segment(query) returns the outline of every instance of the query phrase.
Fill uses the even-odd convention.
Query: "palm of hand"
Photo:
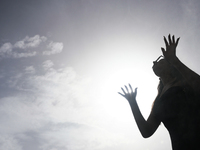
[[[125,87],[127,92],[124,92],[126,91],[122,88],[121,88],[124,94],[121,94],[119,91],[118,93],[128,100],[129,104],[130,103],[136,100],[137,90],[137,88],[135,88],[135,92],[133,92],[133,90],[130,84],[129,83],[130,90],[131,88],[131,94],[129,91],[126,85]]]

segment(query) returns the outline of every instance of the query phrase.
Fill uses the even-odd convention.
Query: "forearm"
[[[127,91],[126,93],[123,88],[121,88],[124,94],[124,95],[119,92],[120,96],[121,95],[128,100],[129,103],[134,117],[137,125],[141,133],[144,138],[150,137],[156,130],[158,127],[160,123],[161,122],[156,119],[155,119],[154,115],[151,115],[154,113],[151,113],[147,121],[146,121],[141,113],[137,103],[136,101],[137,89],[138,88],[135,88],[135,92],[134,93],[131,86],[129,83],[130,90],[131,88],[131,93],[129,93],[129,91],[126,85],[125,87]]]
[[[150,137],[154,132],[154,131],[151,126],[145,119],[141,113],[141,112],[136,101],[135,99],[135,101],[129,102],[131,109],[137,125],[139,129],[140,132],[144,138]]]

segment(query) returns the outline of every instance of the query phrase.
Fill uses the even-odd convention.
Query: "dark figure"
[[[161,122],[162,122],[167,129],[170,135],[173,150],[200,150],[200,86],[200,76],[191,70],[187,67],[177,58],[176,53],[176,48],[178,44],[179,38],[175,41],[175,37],[168,35],[168,42],[164,36],[164,41],[167,49],[161,48],[164,58],[161,56],[155,61],[153,63],[153,70],[155,74],[159,77],[160,81],[158,87],[158,94],[153,104],[152,110],[147,120],[145,120],[140,111],[136,101],[137,87],[133,93],[131,85],[129,85],[131,91],[130,94],[126,85],[125,87],[127,91],[126,93],[122,87],[123,94],[118,93],[127,99],[131,107],[134,118],[141,133],[144,138],[150,137],[156,130]],[[161,60],[158,59],[162,58]]]

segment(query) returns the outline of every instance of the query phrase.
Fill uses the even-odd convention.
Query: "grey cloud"
[[[35,68],[32,66],[27,66],[25,69],[25,73],[27,73],[34,74],[35,72]]]
[[[30,57],[35,56],[37,54],[34,50],[34,52],[20,53],[13,52],[11,55],[13,58],[17,58]]]
[[[7,85],[10,87],[15,87],[18,83],[22,77],[23,75],[23,74],[18,72],[14,75],[13,75],[8,79],[7,80]]]
[[[10,135],[7,135],[1,134],[0,141],[0,149],[3,150],[22,150],[22,147],[16,138]]]

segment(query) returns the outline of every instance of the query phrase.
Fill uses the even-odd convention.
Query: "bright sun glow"
[[[95,74],[96,78],[94,79],[96,82],[94,85],[95,89],[92,89],[96,94],[95,100],[96,99],[99,107],[103,110],[100,112],[103,116],[107,117],[108,115],[115,120],[122,122],[133,122],[133,116],[129,105],[126,99],[117,93],[119,92],[123,93],[121,89],[124,85],[128,85],[130,83],[134,91],[136,87],[138,88],[137,93],[137,101],[140,109],[144,117],[147,118],[151,110],[152,104],[157,94],[157,90],[158,78],[154,74],[151,68],[152,62],[144,62],[146,55],[140,55],[138,51],[132,51],[135,49],[139,49],[142,51],[143,49],[134,47],[134,45],[141,45],[140,41],[134,44],[133,45],[132,40],[125,39],[124,41],[114,41],[113,44],[110,40],[105,46],[102,46],[102,49],[107,49],[108,52],[114,48],[115,52],[110,54],[109,56],[107,52],[103,59],[95,68]],[[102,122],[105,122],[104,118],[102,118]],[[149,48],[143,46],[144,49]]]
[[[132,117],[131,110],[126,99],[117,93],[120,92],[123,94],[121,87],[123,87],[129,83],[132,85],[133,90],[133,92],[136,87],[138,87],[137,94],[137,101],[141,111],[145,118],[147,118],[149,114],[151,109],[152,103],[157,93],[156,87],[158,83],[154,80],[144,80],[146,74],[145,70],[143,71],[139,71],[139,73],[134,75],[130,73],[130,69],[126,68],[119,71],[114,72],[114,71],[107,76],[100,84],[101,85],[99,90],[100,91],[101,102],[104,103],[105,109],[104,113],[108,114],[111,113],[115,116],[129,122],[129,121],[133,119]]]

